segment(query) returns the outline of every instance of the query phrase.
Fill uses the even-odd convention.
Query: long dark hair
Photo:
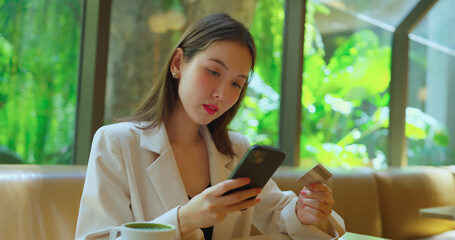
[[[252,37],[249,31],[243,24],[226,14],[220,13],[209,15],[200,19],[191,25],[183,34],[172,51],[166,64],[159,76],[152,83],[151,90],[133,115],[122,120],[125,121],[149,121],[152,123],[145,128],[152,128],[170,119],[176,102],[178,98],[178,82],[173,79],[170,69],[170,64],[176,49],[181,48],[186,59],[190,61],[195,54],[206,49],[209,45],[215,41],[234,41],[248,48],[252,57],[250,76],[253,71],[256,57],[256,48]],[[231,108],[218,118],[209,123],[208,126],[213,140],[219,152],[232,156],[235,155],[228,133],[228,126],[235,116],[245,95],[248,84],[248,80],[243,88],[237,101]]]

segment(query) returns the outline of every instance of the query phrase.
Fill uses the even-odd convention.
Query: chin
[[[207,125],[214,121],[216,119],[212,119],[207,121],[206,121],[200,125]]]
[[[201,118],[197,118],[192,120],[194,121],[194,122],[200,125],[207,125],[215,119]]]
[[[207,119],[203,121],[199,121],[201,122],[198,124],[203,125],[208,125],[209,124],[218,118],[218,117],[215,118]]]
[[[215,114],[215,116],[211,115],[212,116],[196,116],[193,118],[192,118],[194,122],[200,125],[207,125],[209,124],[221,116],[222,115]]]

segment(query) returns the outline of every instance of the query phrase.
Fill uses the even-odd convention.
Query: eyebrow
[[[227,70],[229,70],[229,69],[226,64],[222,61],[218,59],[212,58],[208,59],[215,62],[216,62],[221,65],[221,66]],[[240,74],[237,76],[245,79],[247,79],[247,76],[243,75],[244,74]]]

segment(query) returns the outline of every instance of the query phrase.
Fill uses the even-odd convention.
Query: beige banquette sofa
[[[333,170],[334,176],[328,183],[333,190],[336,203],[334,208],[345,220],[347,231],[393,239],[414,239],[432,237],[431,239],[455,239],[455,221],[420,217],[417,209],[422,208],[447,205],[455,205],[455,169],[448,167],[409,167],[407,168],[395,168],[379,171],[368,169],[342,170]],[[57,240],[74,239],[74,235],[80,198],[84,182],[86,168],[82,166],[50,165],[0,165],[0,240]],[[274,179],[282,189],[299,192],[301,186],[294,180],[303,172],[292,168],[281,168],[274,174]]]

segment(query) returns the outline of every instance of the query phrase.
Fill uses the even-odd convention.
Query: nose
[[[218,84],[218,85],[213,93],[213,97],[218,100],[225,100],[228,94],[228,88],[227,83],[221,82],[223,83]]]

